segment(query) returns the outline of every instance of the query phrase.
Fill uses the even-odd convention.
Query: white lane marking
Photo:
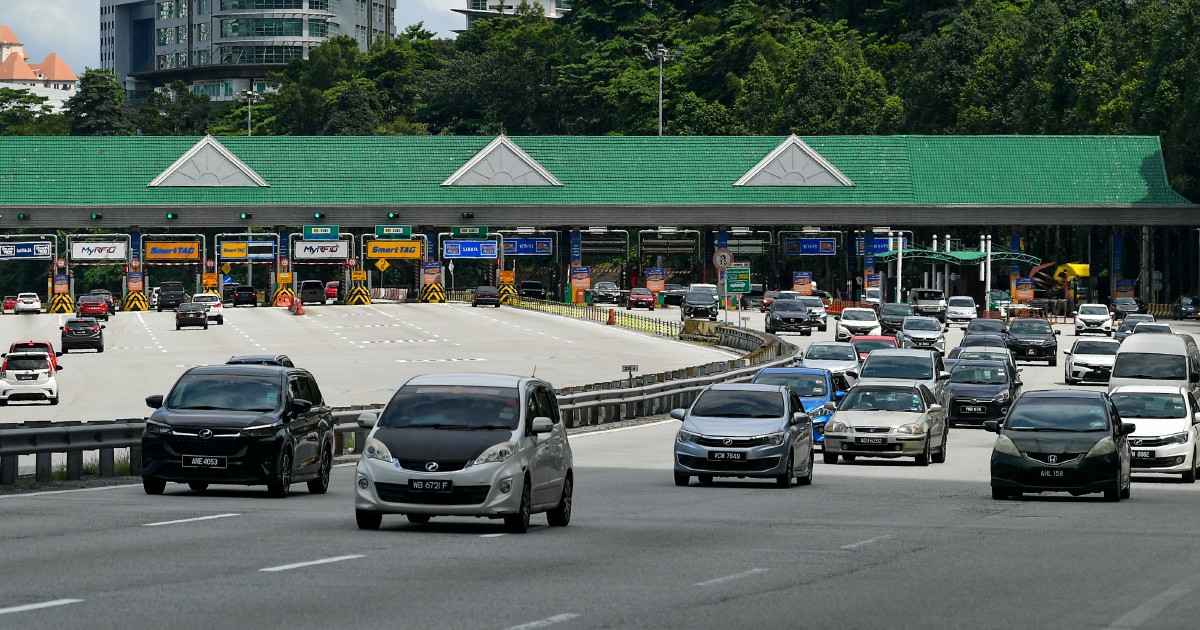
[[[638,425],[621,427],[609,429],[605,429],[570,435],[568,439],[573,440],[585,437],[601,434],[606,434],[616,432],[639,429],[672,423],[678,423],[679,421],[673,419],[647,423]]]
[[[137,314],[138,321],[144,328],[149,339],[161,352],[166,353],[167,351],[159,341],[155,333],[150,327],[143,316],[143,314],[140,310]]]
[[[507,535],[506,533],[493,533],[489,534],[485,534],[480,536],[482,538],[494,538],[501,537]]]
[[[240,513],[223,513],[225,514],[220,514],[198,517],[159,522],[149,523],[144,524],[143,526],[150,527],[196,522],[240,516]]]
[[[768,569],[757,568],[743,572],[706,581],[695,584],[694,586],[703,587],[720,584],[768,572]]]
[[[368,340],[356,342],[362,344],[382,344],[405,343],[435,343],[441,341],[438,339],[392,339],[390,340]]]
[[[510,627],[508,630],[534,630],[539,628],[543,628],[572,620],[580,616],[578,614],[570,613],[564,613],[533,622]]]
[[[143,484],[131,484],[107,486],[91,488],[86,488],[63,490],[46,491],[26,493],[0,495],[0,500],[62,494],[70,493],[89,492],[104,491],[125,488],[140,488]]]
[[[59,599],[39,603],[23,605],[0,609],[0,615],[14,613],[18,613],[60,606],[82,602],[82,599]]]
[[[318,565],[333,563],[365,557],[364,555],[347,555],[311,561],[278,566],[259,569],[260,572],[277,572]]]
[[[401,363],[424,363],[447,362],[480,362],[487,361],[487,359],[481,358],[440,358],[436,359],[397,359],[396,362]]]
[[[1144,602],[1113,622],[1106,630],[1114,630],[1138,628],[1180,599],[1188,595],[1200,585],[1200,573],[1180,582],[1169,589]]]
[[[846,550],[854,550],[864,546],[892,538],[891,535],[883,535],[843,546],[840,548]]]

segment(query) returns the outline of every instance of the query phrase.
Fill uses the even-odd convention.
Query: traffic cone
[[[304,315],[305,313],[302,301],[297,298],[293,303],[295,308],[294,309],[294,315]]]
[[[615,309],[611,308],[609,310],[608,318],[606,324],[609,325],[616,325],[616,316]]]

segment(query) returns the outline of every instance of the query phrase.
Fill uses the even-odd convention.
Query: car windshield
[[[95,319],[73,319],[68,321],[64,324],[67,328],[76,329],[85,329],[97,327],[97,323]]]
[[[960,297],[952,298],[948,301],[948,306],[953,307],[961,307],[974,308],[975,306],[972,298]]]
[[[824,396],[828,394],[828,389],[825,378],[821,375],[811,374],[767,373],[761,375],[754,380],[754,384],[779,385],[787,386],[799,396],[806,397]]]
[[[1081,315],[1102,315],[1106,316],[1110,314],[1107,308],[1101,305],[1085,305],[1080,308],[1079,313]]]
[[[1172,331],[1169,325],[1163,324],[1142,322],[1137,324],[1134,328],[1134,333],[1172,334]]]
[[[33,356],[25,357],[17,356],[15,357],[8,357],[5,362],[7,370],[45,370],[49,369],[49,363],[47,357],[43,356]]]
[[[1181,306],[1189,306],[1193,305],[1196,301],[1194,298],[1186,297],[1181,297],[1179,301]]]
[[[772,303],[772,310],[775,311],[800,312],[807,312],[807,307],[798,300],[777,300]]]
[[[494,287],[488,286],[480,286],[475,289],[475,293],[478,295],[487,295],[498,294],[498,289]]]
[[[1024,334],[1053,335],[1053,330],[1049,323],[1044,320],[1018,320],[1013,322],[1008,331],[1014,334]]]
[[[880,289],[876,288],[867,288],[866,293],[867,297],[872,298],[879,299],[881,294]]]
[[[1125,322],[1120,325],[1117,330],[1118,333],[1131,333],[1138,322]]]
[[[942,325],[936,319],[916,318],[909,318],[905,320],[903,327],[906,330],[929,331],[942,331]]]
[[[964,347],[976,346],[999,347],[1007,347],[1007,345],[1002,337],[991,335],[972,335],[963,339],[961,343]]]
[[[703,392],[690,411],[691,416],[738,418],[782,418],[784,411],[783,405],[784,399],[780,393],[771,391],[730,390],[722,389],[710,389]]]
[[[956,357],[961,360],[985,360],[1008,361],[1009,359],[1007,352],[986,351],[976,350],[964,350]]]
[[[920,413],[924,411],[924,407],[919,391],[913,388],[881,388],[865,386],[853,387],[838,406],[839,411],[883,411]]]
[[[944,297],[940,291],[925,291],[919,290],[914,292],[915,299],[920,300],[940,300]]]
[[[862,369],[860,376],[864,378],[901,378],[911,380],[930,380],[933,376],[933,367],[931,362],[926,358],[918,356],[888,356],[874,353],[869,355]]]
[[[764,295],[764,297],[771,298],[775,298],[779,296],[779,291],[767,291]]]
[[[78,301],[81,303],[102,303],[106,302],[103,296],[95,295],[86,295],[80,297]]]
[[[603,281],[596,284],[594,288],[597,290],[614,290],[618,289],[617,285],[612,282]]]
[[[913,314],[911,308],[905,304],[889,303],[882,306],[881,311],[883,315],[898,315],[905,316]]]
[[[515,387],[433,385],[406,385],[395,393],[379,420],[378,426],[385,428],[417,428],[466,430],[479,429],[517,429],[520,419],[520,393]]]
[[[797,301],[806,306],[817,308],[823,308],[824,304],[820,297],[802,296],[796,299]]]
[[[1114,303],[1119,306],[1131,306],[1136,307],[1136,302],[1131,298],[1117,298]]]
[[[182,312],[203,311],[205,310],[205,305],[200,303],[194,303],[190,302],[182,304],[178,307],[178,311]]]
[[[277,377],[224,374],[184,374],[172,389],[165,403],[166,407],[174,409],[223,410],[234,411],[273,411],[280,405],[280,384]]]
[[[717,299],[715,295],[707,291],[692,291],[687,293],[685,299],[688,302],[699,304],[708,304],[715,303]]]
[[[858,339],[850,342],[858,353],[868,353],[876,349],[889,348],[896,348],[895,343],[888,339]]]
[[[637,289],[632,289],[630,294],[636,296],[649,296],[653,294],[649,290],[641,288]]]
[[[1007,370],[1002,366],[964,365],[960,364],[951,371],[951,382],[969,384],[979,384],[1000,385],[1008,383]]]
[[[1002,332],[1006,329],[1003,320],[975,319],[967,326],[967,332],[975,333],[976,332]]]
[[[198,295],[193,297],[193,301],[199,303],[219,302],[219,298],[214,295]]]
[[[1038,397],[1034,398],[1025,397],[1019,400],[1014,406],[1005,422],[1005,429],[1017,431],[1047,431],[1092,432],[1106,431],[1109,425],[1104,405],[1099,399]]]
[[[875,313],[870,310],[848,310],[843,312],[842,317],[842,321],[869,321],[873,322],[877,320]]]
[[[805,359],[822,360],[849,361],[857,360],[856,353],[853,346],[849,346],[825,344],[813,344],[805,355]]]
[[[1179,380],[1187,377],[1187,362],[1185,356],[1167,354],[1124,352],[1118,352],[1112,373],[1113,378],[1160,379]]]
[[[1120,347],[1120,343],[1109,343],[1097,341],[1080,341],[1075,346],[1072,353],[1078,355],[1115,355]]]
[[[1110,395],[1122,419],[1139,418],[1167,419],[1174,418],[1184,418],[1188,415],[1184,397],[1179,394],[1167,393],[1117,392]]]

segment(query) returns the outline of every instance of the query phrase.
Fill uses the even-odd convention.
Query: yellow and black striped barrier
[[[276,289],[271,298],[271,305],[279,305],[281,296],[288,296],[294,300],[295,294],[293,290],[290,287],[284,286]]]
[[[371,305],[371,301],[370,294],[366,287],[358,285],[350,289],[344,301],[344,305]]]
[[[517,297],[518,295],[514,285],[508,284],[504,284],[499,287],[499,294],[502,305],[511,305],[516,303]]]
[[[68,294],[56,294],[51,297],[48,313],[73,313],[75,309],[72,297]]]
[[[148,300],[143,292],[138,291],[128,293],[125,297],[121,308],[126,311],[148,311],[149,307]]]
[[[441,284],[427,284],[422,287],[419,301],[422,303],[446,303],[447,299],[445,290]]]

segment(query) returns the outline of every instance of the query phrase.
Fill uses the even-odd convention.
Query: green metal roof
[[[218,141],[269,183],[269,187],[146,187],[201,139],[192,137],[0,137],[0,206],[123,206],[251,204],[288,205],[580,205],[717,206],[738,204],[813,206],[862,205],[920,206],[969,205],[1082,206],[1191,205],[1168,186],[1158,137],[1117,136],[877,136],[806,137],[803,141],[854,182],[855,186],[785,187],[732,185],[785,139],[781,137],[512,137],[512,141],[561,182],[562,186],[441,186],[444,181],[494,138],[490,137],[218,137]]]
[[[920,248],[902,250],[905,259],[917,259],[947,264],[961,265],[978,265],[983,264],[987,256],[984,252],[969,250],[945,251]],[[991,260],[996,263],[1013,262],[1025,265],[1036,265],[1041,263],[1041,259],[1031,254],[995,249],[991,253]],[[875,260],[888,263],[898,257],[897,249],[875,255]]]

